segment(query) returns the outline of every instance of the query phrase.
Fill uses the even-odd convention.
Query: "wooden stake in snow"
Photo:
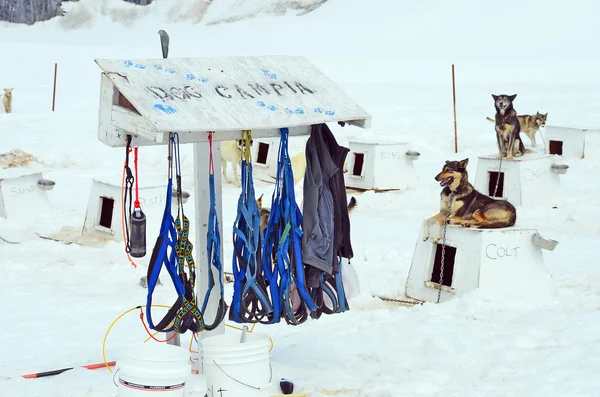
[[[457,136],[457,131],[456,110],[456,104],[455,85],[455,81],[454,64],[452,64],[452,84],[453,98],[454,118],[454,139],[455,153],[459,152],[458,151]]]
[[[56,88],[57,70],[57,63],[55,63],[54,74],[54,86],[53,91],[52,108],[53,113],[55,109],[55,100]]]

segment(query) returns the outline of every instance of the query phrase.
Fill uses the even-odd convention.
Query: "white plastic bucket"
[[[227,333],[227,334],[208,337],[200,340],[200,350],[202,358],[203,373],[205,377],[207,390],[214,396],[220,396],[219,390],[223,390],[223,395],[229,397],[270,397],[272,372],[269,359],[270,341],[268,335],[257,333],[246,333],[244,343],[240,343],[241,334],[237,333]]]
[[[184,348],[164,343],[146,343],[130,348],[123,353],[121,358],[117,363],[118,370],[115,374],[119,388],[119,397],[137,397],[144,396],[148,397],[154,395],[159,390],[162,397],[184,397],[186,381],[191,372],[190,353]]]

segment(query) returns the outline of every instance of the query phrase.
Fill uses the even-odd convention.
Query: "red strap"
[[[134,147],[134,158],[135,178],[135,195],[134,208],[139,209],[140,207],[139,196],[139,192],[138,187],[139,189],[138,170],[138,147]]]
[[[212,136],[213,132],[211,131],[208,132],[209,148],[209,174],[214,174],[214,166],[213,157],[212,140]]]

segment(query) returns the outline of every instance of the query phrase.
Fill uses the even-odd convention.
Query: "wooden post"
[[[452,85],[453,97],[454,119],[454,147],[455,153],[458,153],[457,132],[456,110],[456,102],[455,85],[455,81],[454,64],[452,64]]]
[[[55,102],[56,88],[57,70],[57,63],[55,63],[54,74],[54,86],[53,91],[52,108],[53,113],[55,109]]]
[[[196,305],[202,305],[208,288],[208,272],[212,271],[215,282],[218,283],[220,279],[218,271],[211,266],[209,271],[207,251],[208,220],[210,205],[209,174],[209,142],[204,142],[193,143],[193,154],[195,175],[193,196],[195,205],[195,224],[197,228],[195,234],[195,258],[197,270],[196,287]],[[223,230],[222,191],[221,154],[221,141],[217,140],[213,142],[214,175],[216,206],[220,235],[224,237]],[[212,323],[217,313],[219,301],[219,284],[216,284],[211,294],[204,315],[206,323]],[[198,334],[198,344],[203,339],[211,336],[225,334],[225,320],[218,327],[211,331],[206,330]],[[198,359],[192,368],[202,375],[202,355],[198,347]],[[224,257],[224,243],[220,244],[220,253],[224,267],[232,260]]]

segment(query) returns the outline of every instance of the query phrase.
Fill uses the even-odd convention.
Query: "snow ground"
[[[371,295],[401,296],[421,221],[438,210],[439,186],[432,180],[445,160],[470,158],[469,172],[474,179],[477,156],[495,152],[493,130],[485,117],[494,115],[491,93],[519,93],[514,107],[521,113],[549,112],[548,124],[600,126],[598,55],[587,52],[579,37],[595,37],[598,24],[585,24],[599,6],[588,2],[573,2],[568,10],[530,3],[518,17],[525,24],[533,12],[539,18],[535,27],[519,24],[521,31],[495,32],[505,15],[490,14],[486,7],[477,8],[488,20],[455,20],[460,27],[452,32],[445,11],[458,18],[477,3],[464,1],[429,12],[421,5],[394,6],[380,0],[358,1],[351,6],[332,0],[305,17],[264,18],[209,27],[186,24],[169,25],[153,14],[126,29],[99,17],[90,28],[64,33],[53,20],[31,27],[5,27],[0,38],[0,61],[0,87],[15,87],[14,114],[0,114],[0,153],[19,148],[34,155],[55,170],[46,175],[58,184],[49,194],[56,216],[27,225],[0,220],[0,236],[22,244],[0,243],[0,316],[4,330],[0,336],[0,375],[14,378],[0,382],[0,396],[116,396],[109,371],[75,369],[55,377],[33,380],[18,379],[21,374],[101,362],[101,343],[108,325],[122,312],[145,302],[146,292],[137,285],[144,268],[134,270],[128,263],[121,244],[110,243],[102,248],[88,248],[38,239],[34,232],[58,231],[62,226],[82,227],[92,176],[121,176],[123,151],[106,147],[96,139],[100,72],[93,58],[160,57],[157,30],[164,27],[171,36],[171,57],[260,54],[301,54],[309,57],[374,116],[372,130],[332,126],[341,144],[354,135],[401,137],[423,154],[416,163],[417,187],[404,192],[355,194],[360,204],[352,214],[353,263],[361,280],[361,295],[350,302],[352,311],[291,327],[282,324],[256,328],[271,335],[276,343],[271,357],[275,380],[284,377],[295,380],[297,391],[361,387],[353,396],[593,396],[600,383],[596,375],[600,364],[600,327],[598,321],[600,272],[594,246],[600,241],[598,196],[600,160],[567,161],[570,171],[560,178],[567,197],[559,209],[519,210],[518,225],[537,228],[542,234],[560,241],[554,252],[544,252],[545,263],[556,288],[550,300],[526,300],[482,290],[439,306],[432,304],[409,308],[382,302]],[[120,349],[146,338],[136,314],[129,314],[114,327],[107,342],[107,359],[117,359]],[[459,153],[454,155],[449,54],[456,53]],[[140,168],[151,175],[164,173],[165,148],[141,148]],[[224,185],[224,225],[232,225],[238,192],[232,185]],[[496,61],[496,34],[505,35],[515,52]],[[191,181],[193,161],[190,147],[182,147],[184,180]],[[156,290],[154,301],[171,305],[175,294],[168,284]],[[56,112],[50,112],[54,61],[59,63]],[[231,234],[224,232],[225,264],[229,266]],[[369,11],[379,22],[352,26]],[[257,182],[257,192],[270,196],[271,186]],[[185,210],[193,218],[192,201]]]

